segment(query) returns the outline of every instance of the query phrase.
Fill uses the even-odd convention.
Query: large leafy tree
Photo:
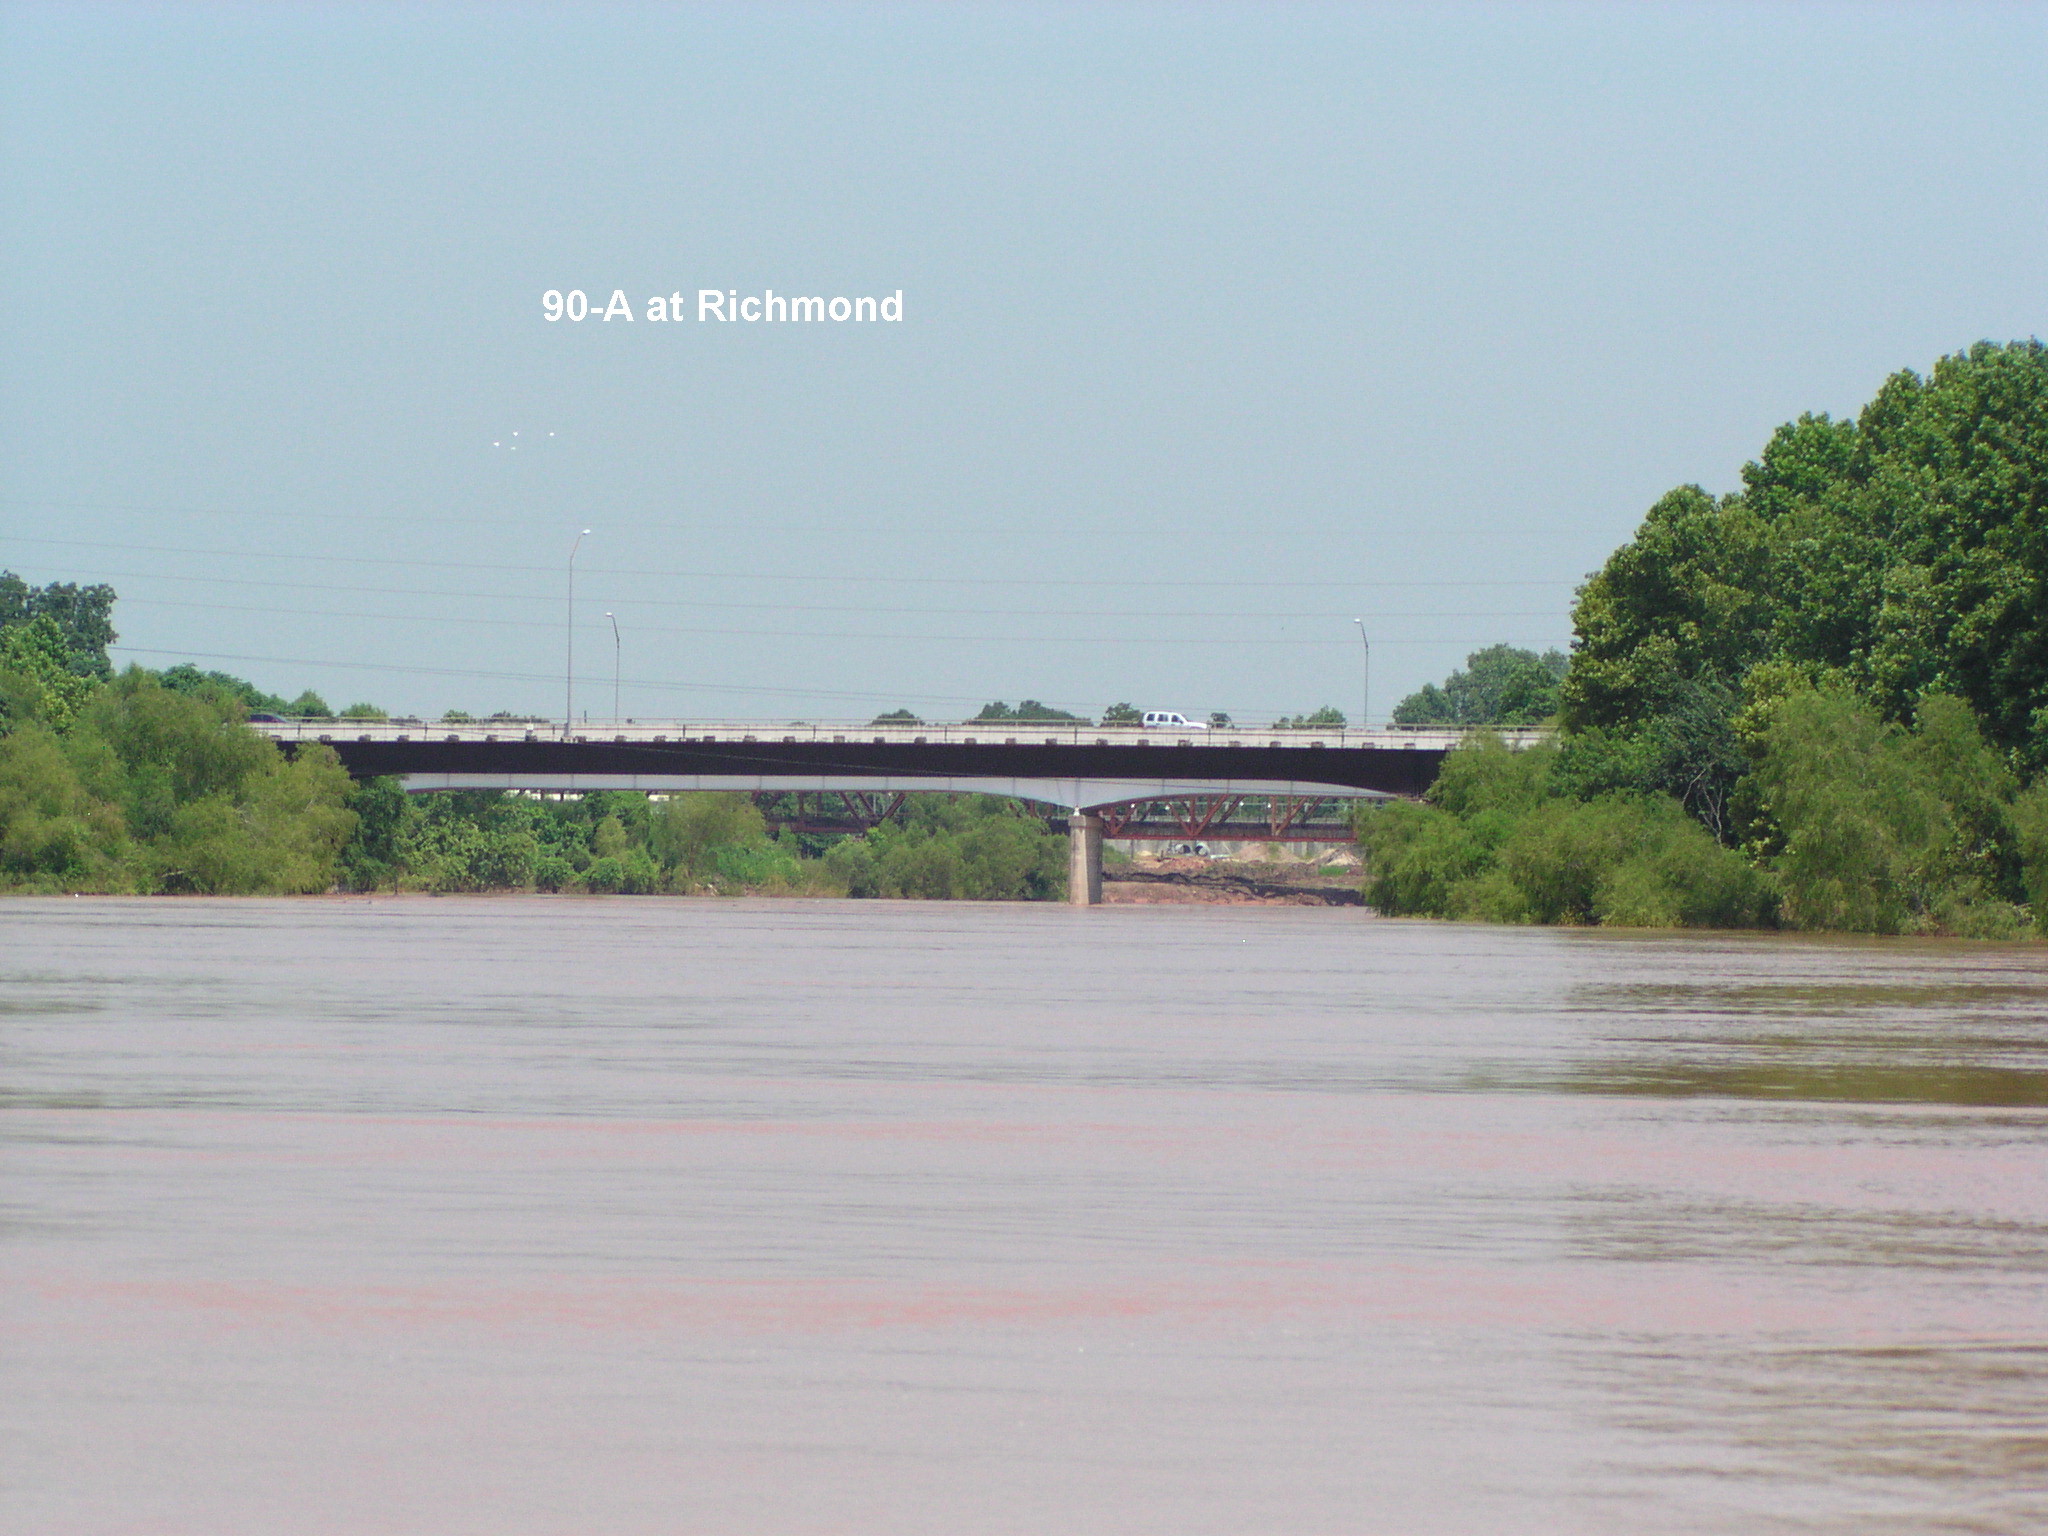
[[[1394,723],[1413,725],[1519,726],[1538,724],[1556,712],[1559,686],[1568,666],[1565,654],[1554,650],[1542,654],[1500,643],[1469,654],[1465,668],[1453,672],[1441,687],[1432,683],[1403,699],[1393,710]]]
[[[58,582],[40,588],[32,586],[12,571],[0,571],[0,632],[47,617],[61,635],[66,668],[79,676],[102,680],[112,675],[107,649],[117,637],[110,618],[116,597],[114,589],[104,584],[85,586]]]
[[[1738,496],[1716,500],[1695,485],[1669,492],[1652,507],[1637,532],[1582,589],[1574,614],[1575,650],[1560,696],[1568,724],[1575,728],[1628,726],[1650,720],[1676,704],[1688,678],[1739,676],[1768,653],[1768,634],[1775,609],[1767,590],[1768,554],[1758,521]]]
[[[94,679],[75,670],[65,634],[57,622],[45,613],[25,622],[0,627],[0,732],[29,721],[38,721],[59,732],[68,730],[96,686]]]
[[[1767,661],[1823,686],[1846,686],[1870,698],[1892,721],[1908,719],[1923,697],[1951,693],[1970,704],[1994,744],[2031,769],[2048,764],[2048,348],[2033,341],[1982,344],[1940,361],[1926,379],[1908,370],[1890,378],[1854,423],[1809,415],[1778,429],[1756,463],[1745,466],[1743,491],[1717,500],[1695,486],[1676,489],[1653,506],[1636,535],[1583,587],[1575,613],[1575,655],[1561,697],[1567,725],[1622,733],[1665,732],[1674,713],[1697,712],[1703,691],[1736,701],[1747,678]]]

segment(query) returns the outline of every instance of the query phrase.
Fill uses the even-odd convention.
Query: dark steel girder
[[[1332,748],[1258,745],[1141,746],[1119,742],[1104,746],[1073,743],[872,743],[703,741],[512,741],[351,740],[337,730],[329,742],[351,775],[716,775],[788,778],[795,790],[806,777],[859,778],[930,776],[1001,779],[1155,779],[1180,783],[1284,782],[1401,796],[1419,796],[1433,781],[1444,753],[1436,748]]]

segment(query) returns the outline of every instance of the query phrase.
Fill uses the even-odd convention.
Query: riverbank
[[[1104,869],[1103,904],[1126,905],[1190,904],[1216,905],[1365,906],[1357,866],[1327,867],[1300,861],[1213,860],[1196,856],[1142,857]]]

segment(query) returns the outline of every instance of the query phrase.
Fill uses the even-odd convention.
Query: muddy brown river
[[[1513,930],[1381,921],[1350,907],[1131,907],[525,898],[277,901],[5,900],[0,915],[0,1528],[28,1533],[975,1533],[2030,1532],[2048,1529],[2048,949],[1924,942]]]

